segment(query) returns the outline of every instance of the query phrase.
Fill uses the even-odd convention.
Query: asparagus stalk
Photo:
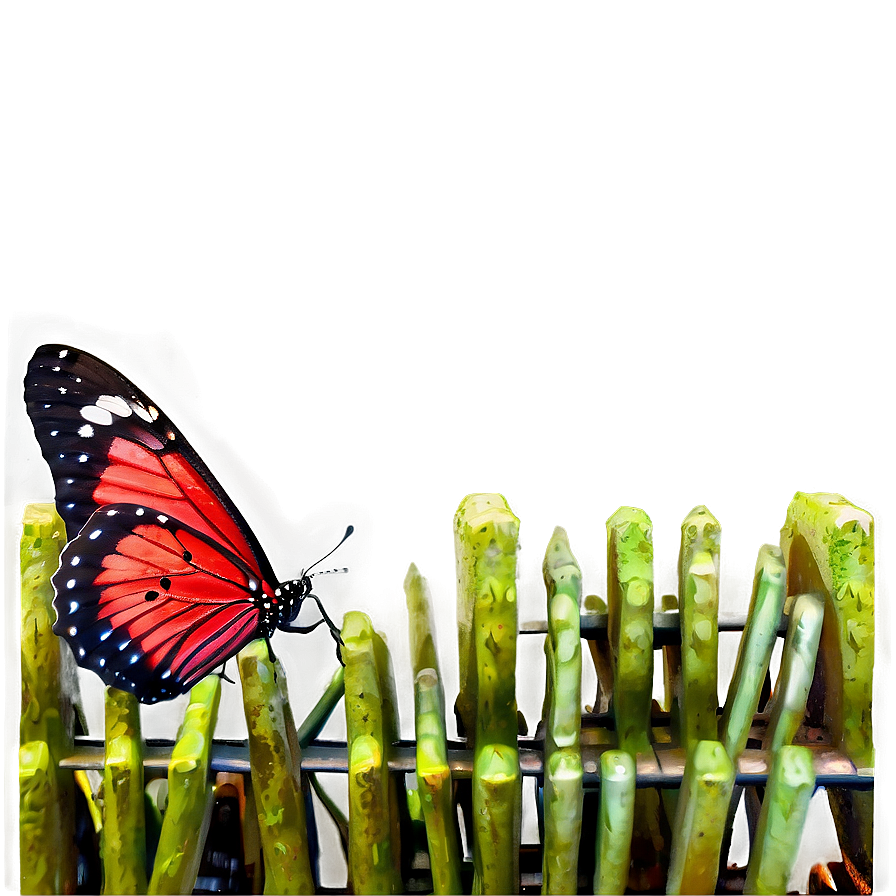
[[[774,755],[782,747],[791,744],[806,715],[806,706],[815,668],[824,615],[824,600],[817,594],[802,594],[797,597],[791,611],[778,680],[776,684],[769,723],[764,740],[763,747]]]
[[[614,697],[613,706],[619,747],[637,761],[639,755],[653,757],[651,742],[651,720],[653,677],[653,624],[654,602],[652,524],[645,511],[632,507],[621,507],[607,520],[607,549],[609,628],[608,634],[613,660]],[[660,824],[660,793],[655,789],[641,789],[636,794],[632,852],[637,880],[660,877],[662,853],[665,846]]]
[[[735,774],[735,768],[723,745],[717,741],[702,740],[696,743],[689,754],[682,785],[673,832],[672,851],[666,893],[709,894],[716,892],[720,851]]]
[[[143,745],[138,700],[130,693],[107,686],[105,693],[105,756],[102,791],[103,795],[104,819],[102,834],[102,853],[105,894],[130,894],[143,893],[147,890],[146,867],[146,829],[144,795]]]
[[[412,667],[414,675],[417,790],[425,825],[434,894],[461,893],[461,858],[450,767],[448,763],[444,691],[441,683],[432,614],[431,598],[427,582],[412,563],[404,582],[409,618]]]
[[[600,757],[600,799],[595,852],[595,867],[593,890],[594,894],[620,894],[625,892],[629,881],[630,851],[634,824],[636,789],[636,768],[634,759],[627,751],[607,750]]]
[[[693,509],[683,522],[679,567],[679,592],[682,651],[682,686],[680,743],[690,749],[699,740],[716,740],[718,736],[717,710],[719,571],[720,525],[705,506],[698,506]]]
[[[518,750],[501,743],[488,743],[478,742],[475,750],[473,774],[474,778],[473,795],[474,879],[473,892],[480,894],[499,894],[519,892],[519,853],[521,810],[521,779]]]
[[[789,745],[782,746],[773,759],[758,825],[755,845],[750,858],[744,892],[759,894],[777,894],[787,892],[810,802],[815,787],[815,776],[811,752],[807,747]]]
[[[58,785],[55,779],[57,771],[46,741],[31,741],[21,745],[19,749],[20,809],[20,871],[21,893],[26,894],[51,894],[61,892],[57,887],[59,842],[47,831],[50,819],[58,825],[59,810],[57,797]],[[74,888],[63,891],[71,893],[75,892]]]
[[[457,611],[460,670],[460,687],[456,705],[456,713],[468,742],[472,743],[476,730],[477,691],[479,674],[474,646],[474,609],[483,592],[488,592],[493,582],[500,601],[515,604],[516,555],[520,522],[513,514],[503,496],[495,494],[471,494],[462,501],[455,516],[455,549],[458,586]],[[515,658],[516,625],[513,632]]]
[[[765,544],[760,550],[757,562],[747,622],[741,638],[738,654],[721,721],[721,740],[732,759],[736,760],[745,747],[769,664],[784,604],[786,571],[780,549]]]
[[[547,665],[544,803],[543,880],[542,893],[562,894],[577,892],[578,853],[581,835],[583,803],[583,768],[581,756],[581,638],[580,633],[581,571],[570,549],[566,532],[557,526],[548,545],[543,564],[548,606]]]
[[[838,495],[797,493],[790,505],[781,535],[781,545],[788,567],[788,595],[812,591],[824,595],[826,617],[819,656],[823,674],[817,677],[817,686],[824,704],[812,713],[828,721],[835,747],[844,751],[860,770],[874,767],[871,702],[874,659],[874,524],[871,515]],[[828,794],[846,866],[855,879],[854,885],[872,889],[873,792],[830,788]]]
[[[22,856],[20,885],[22,892],[74,892],[77,885],[77,855],[74,838],[75,802],[75,784],[72,772],[59,768],[59,761],[71,754],[79,693],[76,665],[69,646],[51,630],[56,615],[52,605],[54,592],[50,579],[58,567],[60,552],[66,541],[64,524],[52,504],[28,504],[24,513],[20,552],[22,621],[21,636],[22,710],[20,722],[20,744],[27,747],[21,780],[24,789],[21,794],[24,815],[20,827]],[[39,796],[47,801],[42,812],[24,811],[26,805],[34,805]],[[34,854],[35,845],[43,843],[45,855],[39,862]],[[37,746],[39,742],[46,746],[46,754]]]
[[[345,663],[345,698],[349,767],[349,874],[355,893],[391,893],[400,891],[399,843],[393,841],[393,813],[394,801],[388,768],[394,710],[389,708],[389,683],[384,681],[378,658],[382,659],[382,648],[377,646],[371,621],[365,614],[353,611],[344,615],[342,656]]]
[[[265,893],[309,893],[314,891],[314,880],[309,852],[304,801],[300,780],[300,755],[286,689],[285,675],[278,661],[271,662],[267,641],[258,638],[237,654],[243,693],[244,709],[249,737],[249,750],[254,800],[257,813],[265,872]]]
[[[468,737],[474,731],[474,757],[472,785],[474,889],[482,894],[515,892],[519,889],[519,859],[521,808],[521,780],[517,739],[518,724],[515,691],[516,642],[518,629],[515,575],[519,522],[501,495],[477,494],[464,498],[455,516],[455,545],[458,575],[458,615],[461,674],[461,691],[456,706]]]
[[[324,692],[298,729],[297,734],[297,739],[301,748],[305,748],[318,736],[329,719],[339,700],[343,698],[345,690],[344,679],[344,668],[340,665],[336,670]]]
[[[613,659],[615,694],[613,704],[619,747],[634,756],[650,750],[650,738],[653,673],[653,616],[654,608],[652,524],[646,513],[636,508],[622,507],[607,521],[607,536],[609,637]]]
[[[412,670],[415,676],[425,669],[433,669],[440,677],[440,670],[435,642],[435,628],[433,618],[431,594],[427,581],[420,573],[415,564],[411,563],[404,581],[404,587],[408,612]]]
[[[381,688],[381,700],[383,719],[383,727],[386,749],[387,764],[392,755],[393,746],[400,738],[400,732],[397,695],[392,662],[387,643],[381,633],[373,631],[373,646]],[[409,812],[404,781],[390,775],[389,782],[390,815],[392,847],[392,856],[397,886],[403,887],[403,877],[402,862],[404,858],[401,848],[402,844],[409,841],[412,836],[412,824]]]
[[[451,770],[448,761],[444,715],[444,697],[440,681],[432,669],[423,669],[415,678],[416,734],[416,772],[430,858],[434,894],[462,893],[461,874],[462,861],[458,839],[455,806],[453,799]]]
[[[304,749],[318,736],[329,719],[338,702],[344,695],[344,668],[340,665],[336,670],[325,690],[297,731],[296,738],[300,749]],[[337,827],[344,854],[347,861],[348,853],[348,821],[341,809],[325,790],[316,774],[307,774],[308,782]]]
[[[168,805],[164,818],[149,888],[150,893],[190,893],[195,886],[214,802],[214,791],[209,781],[211,747],[221,694],[221,678],[211,674],[192,688],[189,702],[168,767]]]

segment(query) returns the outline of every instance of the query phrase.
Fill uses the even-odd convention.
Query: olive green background
[[[19,520],[26,501],[52,500],[52,484],[25,415],[20,383],[31,351],[41,342],[62,340],[102,356],[142,387],[175,420],[249,520],[282,578],[294,576],[335,544],[349,522],[357,531],[331,560],[351,572],[315,583],[334,620],[359,609],[390,639],[404,737],[413,737],[413,691],[402,582],[412,560],[430,583],[447,704],[458,693],[452,515],[466,493],[500,491],[520,520],[519,619],[543,618],[542,557],[555,526],[563,525],[583,572],[584,593],[606,594],[606,519],[621,505],[641,506],[653,520],[656,598],[676,590],[680,521],[701,503],[721,522],[721,613],[746,609],[759,546],[775,542],[794,491],[837,491],[877,519],[878,590],[886,594],[892,556],[892,333],[882,299],[892,297],[893,125],[892,10],[802,7],[534,8],[497,5],[222,8],[202,3],[185,7],[21,6],[5,10],[0,35],[2,211],[0,282],[5,336],[5,589],[14,595]],[[275,638],[297,719],[312,706],[336,668],[331,640],[321,632]],[[519,643],[520,707],[533,728],[543,702],[544,660],[540,637]],[[7,713],[18,705],[15,601],[4,602]],[[184,699],[143,711],[145,736],[173,736],[185,709]],[[218,734],[242,738],[245,727],[238,688],[224,686]],[[82,684],[91,730],[102,731],[100,682],[87,676]],[[888,680],[890,616],[879,621],[878,682]],[[737,642],[723,638],[719,691],[724,696]],[[819,823],[812,859],[833,844],[832,825]],[[16,787],[7,781],[3,820],[14,823]],[[343,737],[338,711],[326,732]],[[16,748],[12,726],[3,753]]]

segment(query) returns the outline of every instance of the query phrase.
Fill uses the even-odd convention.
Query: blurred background
[[[316,590],[337,622],[349,608],[367,611],[392,648],[405,738],[414,736],[403,579],[412,561],[431,583],[448,701],[458,689],[452,514],[468,492],[500,491],[521,521],[519,584],[521,622],[546,615],[540,562],[554,525],[565,526],[589,593],[606,596],[606,519],[621,505],[641,506],[654,520],[657,596],[676,591],[680,522],[695,504],[706,504],[722,525],[722,615],[745,613],[758,547],[775,542],[794,491],[837,491],[876,517],[878,565],[878,686],[891,671],[887,588],[892,547],[892,347],[885,302],[893,299],[894,173],[892,17],[874,5],[848,11],[755,6],[738,12],[701,4],[673,9],[451,7],[435,10],[412,6],[125,7],[100,5],[6,9],[3,48],[3,274],[7,346],[4,583],[15,596],[19,526],[25,502],[52,500],[54,490],[21,401],[21,377],[36,345],[59,341],[96,353],[134,381],[175,421],[244,513],[282,579],[293,577],[336,544],[349,522],[357,531],[331,560],[351,573],[318,579]],[[336,667],[332,642],[323,632],[275,636],[297,718],[311,708]],[[519,646],[519,701],[532,731],[539,718],[545,677],[541,637],[528,635]],[[17,607],[11,598],[4,608],[8,712],[18,706]],[[186,697],[144,710],[145,736],[173,737]],[[808,840],[807,862],[838,857],[826,806]],[[218,734],[245,736],[239,688],[226,687]],[[86,673],[81,687],[92,732],[102,731],[101,682]],[[734,660],[738,636],[721,637],[721,697]],[[17,737],[11,725],[5,743],[9,782]],[[6,787],[5,817],[16,815],[15,787]],[[344,720],[336,715],[325,733],[343,738]],[[879,718],[875,736],[879,748],[892,728]]]

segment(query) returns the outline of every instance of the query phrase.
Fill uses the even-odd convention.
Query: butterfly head
[[[304,575],[300,578],[279,584],[275,591],[275,595],[277,602],[277,627],[288,625],[297,618],[303,602],[311,593],[312,585],[310,575]]]

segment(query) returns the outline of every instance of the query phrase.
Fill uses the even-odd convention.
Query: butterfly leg
[[[311,599],[316,603],[321,614],[321,618],[315,623],[309,626],[279,626],[280,630],[289,632],[306,633],[314,629],[325,622],[328,627],[330,633],[337,645],[337,657],[342,665],[344,665],[341,654],[341,646],[343,646],[340,629],[334,623],[326,612],[319,598],[312,593],[303,596],[302,600]]]
[[[217,674],[221,679],[235,685],[235,681],[229,677],[226,673],[226,667],[229,659],[222,664],[221,670]]]
[[[296,626],[284,625],[279,627],[280,630],[285,632],[306,634],[312,631],[325,622],[326,621],[322,618],[309,626]]]

